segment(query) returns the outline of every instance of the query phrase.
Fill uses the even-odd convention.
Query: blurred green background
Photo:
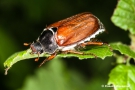
[[[117,4],[117,0],[1,0],[0,3],[0,75],[1,81],[0,85],[0,90],[83,90],[111,90],[111,88],[106,88],[101,85],[106,85],[108,78],[109,71],[115,66],[111,63],[115,63],[115,57],[108,57],[104,60],[98,59],[78,60],[77,58],[57,58],[44,64],[41,68],[38,68],[38,65],[45,59],[41,57],[39,62],[34,62],[34,59],[32,59],[21,61],[16,64],[9,70],[8,75],[4,76],[4,70],[3,63],[9,56],[18,51],[26,50],[28,47],[23,46],[23,42],[32,42],[37,39],[37,38],[46,26],[57,21],[79,13],[88,11],[92,13],[98,17],[103,23],[107,31],[107,33],[102,34],[98,36],[98,39],[104,42],[108,42],[108,43],[120,41],[129,45],[130,41],[128,37],[128,32],[126,32],[117,27],[112,23],[110,19]]]

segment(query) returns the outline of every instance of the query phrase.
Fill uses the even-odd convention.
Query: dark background
[[[108,42],[108,43],[120,41],[124,43],[129,44],[128,32],[126,32],[115,26],[114,25],[111,21],[111,17],[115,8],[117,4],[117,0],[1,0],[0,3],[0,79],[1,77],[0,84],[0,90],[14,90],[23,87],[24,81],[28,75],[33,75],[39,64],[39,61],[37,64],[33,59],[29,60],[26,60],[19,62],[12,67],[9,71],[9,73],[6,77],[4,74],[4,70],[3,63],[8,57],[14,53],[20,51],[25,50],[29,47],[22,46],[24,42],[32,42],[37,39],[37,38],[45,27],[48,25],[57,21],[68,17],[82,12],[90,12],[97,16],[103,23],[108,33],[105,33],[101,35],[99,35],[98,39],[104,42]],[[114,67],[111,63],[115,62],[115,58],[113,57],[109,57],[104,60],[104,61],[100,59],[94,60],[96,59],[83,60],[81,61],[76,58],[64,58],[63,61],[67,64],[65,64],[68,70],[73,69],[74,69],[79,72],[84,76],[86,80],[91,80],[92,77],[96,75],[97,76],[102,76],[102,77],[106,82],[107,84],[108,76],[108,75],[112,67]],[[41,58],[41,62],[43,58]],[[53,59],[52,61],[49,62],[53,62]]]

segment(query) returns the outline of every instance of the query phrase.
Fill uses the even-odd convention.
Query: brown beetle
[[[97,17],[92,14],[88,12],[84,12],[70,17],[52,24],[46,27],[36,41],[37,42],[32,43],[30,46],[31,49],[33,54],[38,54],[38,55],[42,53],[48,53],[51,55],[43,61],[40,66],[45,62],[52,59],[56,56],[59,51],[66,52],[74,53],[79,54],[83,54],[83,53],[76,50],[75,51],[75,47],[79,45],[79,46],[84,47],[87,45],[103,45],[103,42],[94,42],[90,40],[100,33],[105,31],[105,29],[103,25]],[[37,58],[36,60],[38,60]]]

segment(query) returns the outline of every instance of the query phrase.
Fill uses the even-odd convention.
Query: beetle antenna
[[[28,46],[32,43],[25,43],[22,45],[27,46]]]

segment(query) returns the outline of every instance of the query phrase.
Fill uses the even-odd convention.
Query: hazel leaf
[[[113,69],[109,75],[109,79],[108,83],[109,85],[113,85],[114,89],[117,90],[134,90],[135,88],[135,66],[129,65],[119,65],[117,66]]]
[[[85,48],[87,49],[83,49],[78,52],[82,52],[85,54],[81,54],[65,53],[58,53],[57,56],[60,57],[78,57],[80,59],[97,58],[96,57],[103,59],[108,56],[112,56],[113,55],[112,51],[111,51],[109,46],[108,45],[105,45],[101,46],[90,46]],[[7,75],[7,72],[13,65],[19,61],[28,59],[32,58],[36,58],[39,56],[36,54],[31,54],[31,49],[26,50],[22,51],[21,51],[14,54],[9,57],[4,63],[4,67],[6,67],[5,75],[6,73]],[[42,53],[44,54],[40,54],[39,57],[47,57],[50,55],[48,54]]]
[[[125,30],[129,30],[132,34],[135,34],[135,0],[120,0],[117,5],[117,8],[115,10],[111,19],[114,24],[119,27]]]
[[[119,42],[115,43],[111,43],[111,48],[112,46],[113,50],[118,50],[120,53],[128,56],[135,59],[135,52],[133,50],[132,51],[130,47],[126,45]]]

